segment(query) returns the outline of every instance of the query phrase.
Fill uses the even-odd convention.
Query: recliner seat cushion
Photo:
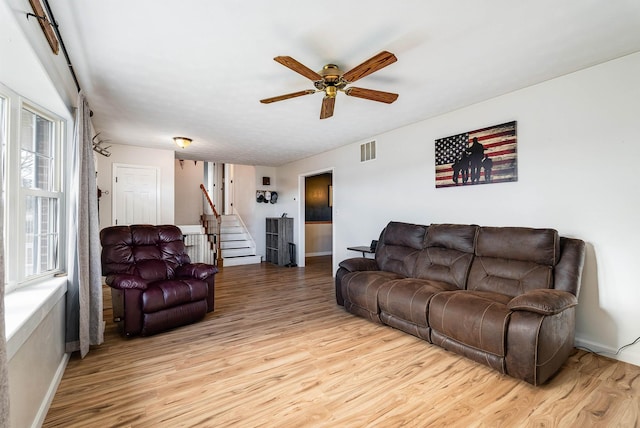
[[[508,296],[490,292],[458,290],[456,291],[439,293],[432,297],[429,307],[428,320],[432,329],[467,346],[492,354],[499,357],[504,357],[506,352],[506,335],[511,312],[506,306],[510,299]]]
[[[378,293],[379,288],[391,280],[403,278],[403,276],[393,272],[377,271],[361,271],[346,274],[343,278],[342,283],[342,295],[344,299],[344,306],[348,311],[375,321],[380,322],[379,318]]]
[[[433,296],[437,293],[449,290],[457,290],[456,286],[445,282],[421,279],[408,278],[389,281],[378,289],[378,303],[382,322],[393,327],[429,341],[429,334],[430,330],[427,318],[429,304]]]
[[[205,281],[194,279],[185,279],[183,280],[162,280],[151,283],[142,295],[142,311],[145,313],[151,313],[188,303],[207,299],[208,288]]]

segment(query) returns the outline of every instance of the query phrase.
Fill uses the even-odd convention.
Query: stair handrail
[[[216,218],[217,219],[221,218],[217,211],[204,185],[205,184],[200,184],[200,188],[202,191],[204,195]]]
[[[200,188],[202,191],[209,205],[213,212],[216,219],[217,224],[216,233],[214,234],[215,238],[216,246],[216,261],[218,266],[222,268],[223,261],[221,253],[220,242],[221,217],[217,211],[204,185],[205,184],[200,184]]]

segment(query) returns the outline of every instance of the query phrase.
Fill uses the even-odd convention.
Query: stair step
[[[227,258],[223,258],[223,267],[243,265],[252,264],[257,264],[261,263],[261,256],[257,255],[253,255],[255,256],[233,257]]]
[[[244,228],[240,226],[234,226],[222,225],[220,229],[220,233],[225,234],[245,233],[244,232]]]
[[[237,248],[235,249],[227,249],[221,250],[221,254],[223,258],[231,257],[248,256],[254,256],[255,254],[255,249],[251,248]]]
[[[251,246],[251,242],[247,240],[240,240],[236,241],[223,241],[219,244],[221,249],[244,248],[250,248]]]
[[[220,234],[220,240],[221,242],[230,241],[236,241],[247,240],[249,239],[248,234],[244,233],[237,233],[227,234],[224,233]]]

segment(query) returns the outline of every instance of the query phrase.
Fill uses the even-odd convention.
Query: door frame
[[[334,167],[329,167],[318,170],[302,173],[298,175],[298,219],[298,242],[296,254],[298,267],[305,267],[306,242],[305,221],[305,192],[306,186],[305,181],[306,177],[313,176],[325,173],[331,173],[332,177],[332,188],[333,192],[332,215],[332,267],[336,252],[335,222],[336,206],[336,184]]]
[[[130,168],[152,170],[155,172],[156,202],[156,211],[157,215],[156,220],[156,224],[162,224],[161,199],[160,176],[160,170],[158,167],[146,165],[140,165],[120,163],[112,163],[112,193],[113,191],[112,203],[111,224],[114,225],[117,214],[118,192],[118,188],[116,180],[118,168]]]

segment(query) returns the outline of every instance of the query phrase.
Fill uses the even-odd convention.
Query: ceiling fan
[[[397,61],[395,55],[387,51],[383,51],[350,70],[344,73],[336,64],[327,64],[317,73],[289,56],[279,56],[274,58],[275,61],[313,81],[315,88],[264,99],[259,101],[266,104],[320,92],[325,92],[320,114],[320,119],[326,119],[333,115],[335,100],[338,91],[344,92],[346,95],[391,104],[398,98],[398,94],[355,87],[346,87],[350,84],[383,68]]]

